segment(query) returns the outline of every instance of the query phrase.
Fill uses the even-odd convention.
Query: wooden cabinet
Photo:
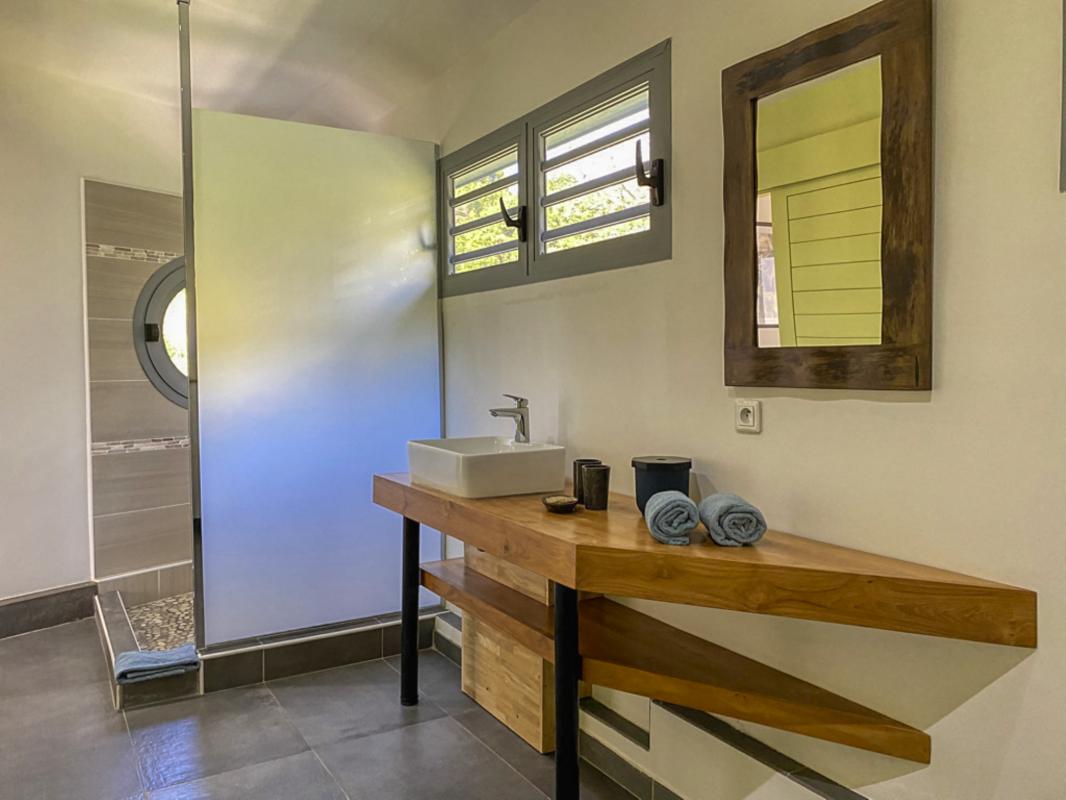
[[[554,744],[554,668],[550,662],[508,634],[468,610],[464,610],[462,637],[462,690],[540,753],[552,752]],[[467,567],[548,607],[552,597],[552,581],[468,545],[464,558]]]
[[[469,614],[465,614],[462,635],[462,690],[539,752],[546,753],[553,751],[555,733],[553,695],[554,691],[554,668],[551,664],[501,630],[497,629]]]

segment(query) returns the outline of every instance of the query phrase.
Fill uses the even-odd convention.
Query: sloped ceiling
[[[194,104],[198,107],[371,130],[379,120],[462,57],[474,40],[487,38],[529,9],[537,0],[192,0],[190,8],[193,63]],[[13,62],[166,103],[177,103],[177,7],[174,0],[3,0],[0,4],[0,60]]]

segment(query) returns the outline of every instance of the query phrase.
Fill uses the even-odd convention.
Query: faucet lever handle
[[[504,393],[503,396],[512,400],[515,401],[517,408],[528,408],[528,399],[520,396]]]

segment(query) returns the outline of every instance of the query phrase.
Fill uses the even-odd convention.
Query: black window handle
[[[652,160],[650,174],[645,172],[641,140],[637,138],[636,145],[635,174],[638,185],[650,188],[650,201],[653,206],[662,206],[665,200],[664,183],[664,162],[661,158]]]
[[[499,199],[500,211],[504,224],[508,227],[516,228],[518,232],[518,241],[525,242],[527,237],[526,226],[526,206],[519,206],[516,218],[509,217],[504,200],[501,196]]]

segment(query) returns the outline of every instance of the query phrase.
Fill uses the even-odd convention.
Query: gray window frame
[[[181,256],[165,264],[150,277],[142,289],[134,308],[133,325],[133,341],[138,360],[146,376],[155,388],[169,400],[184,408],[188,408],[189,398],[189,379],[177,369],[166,350],[162,334],[162,321],[171,301],[186,285],[185,258]],[[159,337],[149,342],[147,334],[147,325],[157,326]]]
[[[513,122],[438,160],[438,224],[440,232],[439,283],[442,298],[568,277],[662,261],[672,257],[671,136],[671,40],[667,39]],[[651,152],[644,155],[646,165],[655,159],[664,160],[664,204],[650,207],[650,230],[554,253],[542,252],[540,232],[543,226],[541,174],[543,132],[643,82],[649,86]],[[519,261],[466,273],[452,274],[449,261],[451,246],[448,177],[517,142],[519,171],[519,204],[527,209],[527,240],[519,247]]]
[[[451,290],[445,294],[461,294],[511,286],[522,282],[527,272],[527,248],[520,242],[518,249],[519,258],[515,261],[471,272],[452,274],[450,261],[452,242],[450,204],[451,194],[449,181],[451,176],[511,147],[517,147],[518,172],[517,179],[519,207],[528,206],[527,192],[526,125],[520,121],[505,126],[438,161],[438,229],[440,233],[440,284],[443,288],[446,282]]]

